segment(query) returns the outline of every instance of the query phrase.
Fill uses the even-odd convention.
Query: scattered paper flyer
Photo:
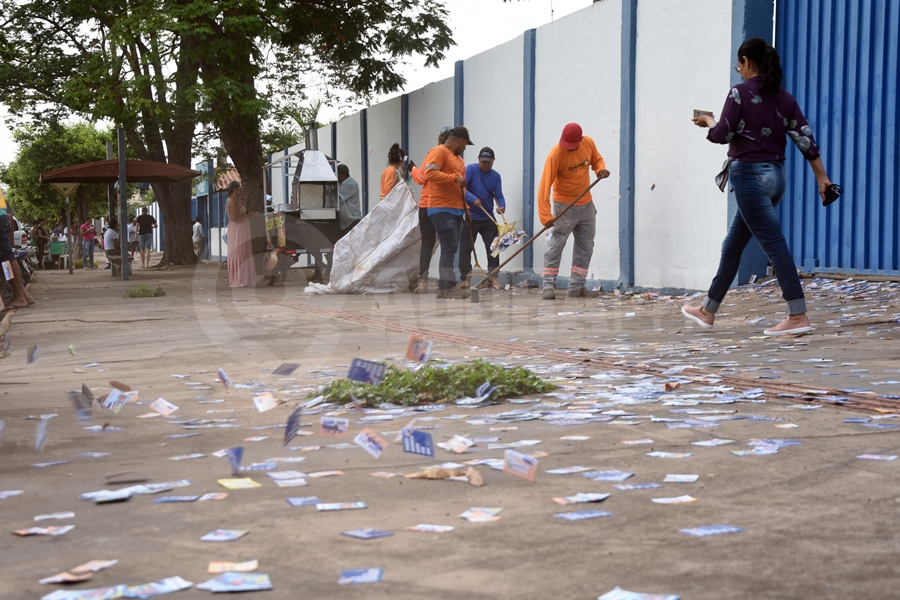
[[[294,507],[305,506],[314,506],[319,504],[322,502],[318,497],[315,496],[311,497],[290,497],[286,499],[289,504]]]
[[[361,431],[354,439],[354,443],[361,447],[373,457],[377,459],[388,445],[387,441],[376,433],[366,428]]]
[[[656,451],[654,452],[647,453],[647,457],[670,458],[687,458],[693,455],[690,453],[680,453],[664,452]]]
[[[422,363],[426,363],[431,352],[433,344],[433,342],[424,338],[412,335],[407,348],[405,356],[406,359],[415,362]]]
[[[724,439],[720,439],[716,438],[716,439],[694,442],[691,444],[697,446],[712,447],[720,445],[724,445],[731,444],[735,442],[735,440]]]
[[[124,594],[128,587],[126,583],[109,587],[72,591],[58,590],[41,598],[41,600],[112,600],[124,597]]]
[[[233,541],[239,539],[248,533],[249,533],[249,530],[234,530],[218,529],[201,537],[201,541],[214,542],[218,542]]]
[[[338,584],[355,584],[376,583],[381,581],[383,574],[383,568],[371,568],[369,569],[350,569],[342,571]]]
[[[262,485],[250,478],[227,478],[225,479],[218,479],[217,482],[227,489],[232,490],[248,489],[262,487]]]
[[[492,522],[500,519],[498,515],[504,508],[495,508],[473,507],[460,514],[460,517],[473,523]]]
[[[570,435],[566,436],[559,437],[560,440],[567,441],[584,441],[589,440],[591,436]]]
[[[678,530],[683,533],[697,537],[701,537],[714,535],[743,532],[743,528],[726,525],[716,525],[685,529]]]
[[[223,493],[219,492],[220,493],[209,493],[201,495],[198,499],[199,502],[207,501],[220,500],[225,499],[228,495],[227,493]]]
[[[265,412],[274,408],[278,405],[278,402],[271,392],[266,392],[253,398],[253,402],[259,413]]]
[[[226,458],[228,458],[231,468],[232,476],[236,475],[240,472],[243,453],[243,447],[235,447],[224,450]]]
[[[431,434],[414,429],[404,428],[401,432],[403,447],[404,452],[425,456],[434,457],[434,446]]]
[[[285,433],[283,442],[283,446],[287,446],[290,441],[300,433],[301,421],[301,417],[303,409],[303,405],[299,405],[288,417],[285,427]],[[304,432],[305,434],[309,432]]]
[[[296,369],[300,367],[300,364],[292,363],[283,363],[273,371],[273,374],[287,376],[292,374]]]
[[[346,503],[320,503],[316,504],[316,509],[319,511],[335,511],[359,509],[364,509],[368,507],[365,502],[350,502]]]
[[[112,560],[92,560],[69,570],[74,574],[92,572],[98,572],[119,563],[117,559]]]
[[[349,419],[323,416],[320,421],[320,434],[322,435],[334,437],[345,437],[349,426]]]
[[[27,349],[27,364],[30,364],[36,361],[38,357],[38,345],[34,345]]]
[[[223,368],[218,368],[217,372],[219,379],[226,389],[231,387],[232,383],[230,379],[225,372]]]
[[[186,589],[193,587],[193,583],[185,580],[178,576],[170,577],[158,582],[128,587],[123,595],[124,598],[136,598],[141,599],[169,593]]]
[[[510,473],[523,478],[529,481],[534,481],[538,467],[538,461],[530,456],[509,449],[505,451],[505,456],[503,466],[503,471]]]
[[[563,505],[577,503],[600,502],[608,498],[611,495],[608,493],[579,493],[568,497],[558,497],[552,498],[553,501]]]
[[[624,590],[617,586],[617,587],[596,599],[599,600],[679,600],[681,596],[675,595],[668,595],[650,594],[634,592]]]
[[[74,529],[76,525],[68,525],[64,526],[50,526],[46,528],[34,527],[26,529],[12,531],[14,534],[23,537],[36,535],[47,536],[60,536],[65,534]]]
[[[557,517],[565,520],[574,521],[583,520],[604,517],[613,516],[613,513],[602,511],[592,510],[590,511],[578,511],[563,513],[558,513],[554,515]]]
[[[19,495],[23,493],[23,490],[8,490],[6,491],[0,491],[0,500],[5,499]]]
[[[661,504],[675,504],[690,503],[697,502],[698,499],[688,495],[683,495],[678,497],[662,498],[655,498],[650,500],[654,503]]]
[[[615,485],[614,488],[618,490],[625,491],[629,491],[647,489],[652,489],[664,487],[660,484],[655,482],[648,482],[650,483],[630,484],[625,484]]]
[[[252,574],[232,573],[224,573],[206,582],[195,585],[195,589],[216,592],[230,592],[247,591],[268,590],[273,589],[269,574]]]
[[[357,358],[352,361],[347,378],[353,380],[376,385],[380,383],[386,370],[385,364],[372,361],[368,361]]]
[[[621,442],[624,444],[631,445],[652,444],[654,440],[650,439],[640,439],[636,440],[628,440]]]
[[[237,562],[213,561],[209,562],[208,571],[211,574],[218,574],[230,572],[239,573],[243,573],[255,571],[258,567],[258,560],[247,560],[249,561]]]
[[[39,515],[34,517],[34,521],[40,521],[50,519],[67,519],[74,518],[75,516],[74,512],[58,512],[56,513]]]
[[[149,406],[150,409],[164,416],[168,416],[178,410],[178,407],[170,403],[162,398],[158,398],[156,401],[152,402]]]
[[[699,478],[699,474],[667,474],[663,481],[665,483],[692,483],[696,482]]]
[[[63,572],[56,575],[42,579],[38,581],[39,584],[62,583],[76,583],[85,581],[93,577],[93,573],[90,572],[79,575],[66,572]]]
[[[465,437],[457,435],[454,435],[451,439],[444,443],[438,443],[437,446],[449,451],[459,454],[464,452],[475,443],[473,441]]]
[[[448,532],[453,531],[454,527],[453,526],[449,526],[426,524],[419,524],[415,526],[407,527],[406,530],[410,531],[430,533],[444,533]]]
[[[46,441],[47,433],[47,429],[50,421],[41,421],[37,426],[36,432],[35,445],[35,449],[38,453],[42,451]]]
[[[545,471],[545,473],[552,474],[571,474],[592,471],[595,469],[592,467],[575,466],[571,467],[561,468],[550,470]]]
[[[395,535],[391,532],[369,528],[350,530],[341,532],[342,535],[363,539],[372,539],[391,536]]]
[[[308,473],[307,476],[309,478],[318,478],[336,476],[341,476],[345,474],[341,471],[337,470],[328,470],[326,471],[321,471]]]
[[[619,482],[624,481],[634,476],[634,473],[627,472],[619,470],[608,470],[604,471],[587,472],[582,474],[582,476],[596,481],[604,481]]]
[[[896,455],[889,455],[867,454],[863,454],[858,456],[857,455],[857,459],[871,460],[892,461],[899,457]]]

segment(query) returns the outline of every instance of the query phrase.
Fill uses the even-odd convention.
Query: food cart
[[[270,169],[271,177],[264,177],[264,181],[271,181],[272,187],[281,182],[290,194],[287,202],[277,202],[269,191],[265,189],[265,209],[266,231],[269,251],[266,258],[265,267],[268,285],[272,285],[279,275],[285,281],[288,268],[304,254],[312,258],[325,278],[331,266],[334,244],[341,236],[336,169],[337,162],[316,148],[316,133],[313,129],[307,133],[306,148],[275,159],[263,168]]]

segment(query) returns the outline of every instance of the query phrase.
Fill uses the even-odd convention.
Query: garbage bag
[[[388,293],[409,290],[410,281],[418,275],[421,236],[418,224],[418,205],[410,189],[404,182],[399,182],[388,195],[346,235],[335,244],[330,280],[330,286],[335,293]]]

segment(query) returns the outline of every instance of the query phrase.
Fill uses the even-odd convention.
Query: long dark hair
[[[737,54],[738,61],[743,57],[756,64],[762,78],[761,93],[774,93],[781,89],[783,74],[780,58],[776,49],[763,39],[758,37],[746,39],[740,47]]]
[[[388,155],[388,165],[402,163],[406,154],[399,144],[395,143],[390,147]]]

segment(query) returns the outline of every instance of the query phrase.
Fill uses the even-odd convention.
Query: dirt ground
[[[253,593],[268,598],[592,599],[615,588],[680,596],[683,600],[854,598],[896,598],[900,578],[899,461],[857,459],[857,455],[900,455],[900,429],[870,426],[900,424],[895,415],[816,404],[816,395],[741,394],[754,388],[791,383],[833,391],[826,400],[865,389],[883,397],[900,394],[899,287],[895,284],[819,279],[805,281],[814,333],[787,341],[764,337],[761,330],[783,318],[784,306],[773,284],[748,286],[729,295],[714,331],[701,330],[680,316],[681,297],[605,294],[598,300],[541,300],[539,290],[483,291],[480,303],[436,300],[432,295],[304,296],[302,278],[270,288],[229,290],[224,269],[210,263],[193,269],[135,272],[128,283],[110,277],[109,271],[40,273],[30,290],[39,303],[3,321],[12,346],[0,363],[0,417],[6,425],[0,447],[0,491],[24,490],[0,502],[5,541],[0,547],[0,598],[39,598],[58,589],[90,589],[119,584],[144,584],[177,575],[195,584],[209,580],[208,562],[256,559],[275,589]],[[414,327],[435,338],[434,357],[454,362],[482,359],[531,367],[560,386],[557,396],[541,396],[542,403],[569,402],[561,411],[595,402],[629,414],[611,420],[557,425],[548,420],[471,424],[490,415],[536,405],[506,403],[477,409],[449,406],[425,424],[437,443],[455,434],[541,442],[518,451],[543,453],[534,483],[480,464],[483,488],[459,482],[372,477],[373,471],[408,473],[442,462],[504,457],[481,441],[461,456],[437,448],[435,458],[405,454],[394,436],[411,417],[366,424],[360,412],[349,412],[350,435],[342,440],[318,435],[319,413],[302,418],[310,424],[289,446],[323,446],[316,451],[283,448],[283,425],[298,401],[346,370],[352,358],[400,362]],[[245,464],[283,457],[304,457],[303,462],[279,462],[277,471],[341,470],[344,476],[308,479],[308,487],[278,488],[263,470],[249,473],[260,488],[227,491],[216,480],[230,476],[229,463],[212,452],[243,445]],[[92,424],[122,429],[94,433],[76,419],[66,393],[85,384],[98,394],[107,394],[112,379],[138,389],[140,405],[94,412]],[[633,472],[625,484],[661,483],[667,474],[698,474],[696,483],[666,483],[657,489],[617,490],[616,483],[545,471],[573,466]],[[111,505],[78,499],[85,492],[185,479],[192,485]],[[72,587],[37,582],[92,559],[118,559],[119,563]],[[253,406],[254,389],[225,389],[215,376],[221,366],[235,383],[260,382],[287,403],[263,414]],[[383,433],[391,444],[377,460],[358,447],[340,448],[365,426]],[[366,502],[368,509],[331,512],[288,505],[287,497],[316,496],[323,502]],[[659,418],[711,417],[716,409],[747,418],[721,421],[717,427],[671,427]],[[343,569],[384,568],[379,584],[338,585]],[[774,454],[738,456],[753,439],[797,440]],[[70,523],[77,527],[63,536],[16,537],[12,530]],[[160,496],[229,492],[223,501],[153,504]],[[582,492],[611,493],[603,503],[561,506],[550,499]],[[497,522],[469,523],[458,516],[471,507],[503,507]],[[137,419],[160,396],[179,407],[172,417]],[[232,419],[239,427],[188,430],[178,423],[201,418]],[[210,544],[199,539],[217,528],[250,530],[238,541]],[[164,287],[165,298],[123,299],[123,290],[141,284]],[[713,525],[740,526],[742,533],[691,537],[679,530]],[[394,536],[362,541],[339,533],[367,527],[394,532]],[[35,451],[36,416],[52,413],[43,452]],[[603,510],[613,516],[569,522],[554,515],[578,510]],[[406,531],[418,523],[454,526],[441,535]],[[270,372],[285,361],[302,365],[289,379]],[[667,505],[650,501],[688,494],[697,502]],[[73,519],[34,521],[35,515],[73,511]],[[691,444],[717,437],[735,442],[710,448]],[[196,598],[210,593],[190,588],[171,597]],[[650,457],[649,452],[690,453],[690,457]],[[26,350],[36,344],[38,360],[27,365]],[[77,457],[84,452],[110,453],[99,458]],[[169,459],[194,453],[207,456],[187,460]],[[847,418],[874,419],[868,423],[844,423]],[[667,380],[682,386],[665,394]]]

